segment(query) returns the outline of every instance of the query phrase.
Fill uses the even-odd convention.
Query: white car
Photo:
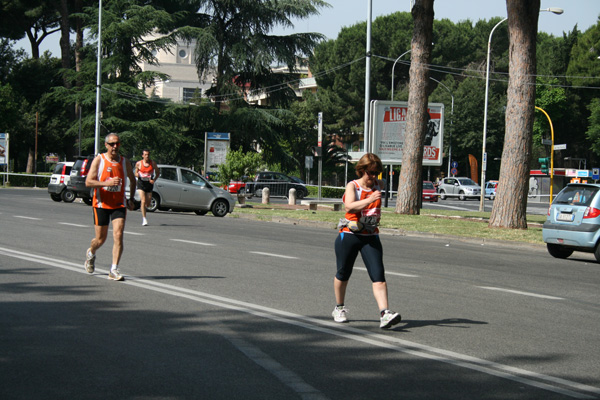
[[[75,162],[58,162],[54,169],[49,182],[48,189],[51,199],[57,202],[63,201],[69,203],[73,202],[76,197],[75,193],[67,188],[70,181],[70,172]]]

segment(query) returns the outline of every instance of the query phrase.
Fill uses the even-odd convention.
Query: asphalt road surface
[[[112,238],[99,250],[94,275],[87,274],[83,269],[84,254],[93,235],[91,208],[81,203],[54,203],[43,189],[0,189],[0,399],[380,399],[549,399],[600,398],[600,268],[591,255],[579,253],[564,261],[551,258],[542,246],[482,245],[473,241],[382,235],[391,307],[403,314],[403,322],[387,332],[378,328],[378,312],[363,263],[358,261],[348,291],[349,324],[332,322],[335,230],[262,222],[228,216],[224,218],[183,213],[161,212],[149,214],[150,227],[142,227],[140,212],[129,212],[121,268],[126,282],[108,281]]]

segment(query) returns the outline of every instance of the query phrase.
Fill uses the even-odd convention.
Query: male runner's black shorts
[[[141,190],[147,193],[152,193],[153,189],[153,184],[148,181],[147,181],[139,179],[137,181],[137,189],[140,190]]]
[[[114,209],[108,209],[98,208],[94,207],[94,224],[97,226],[105,226],[109,225],[109,222],[120,218],[126,218],[126,213],[127,209],[125,207]]]

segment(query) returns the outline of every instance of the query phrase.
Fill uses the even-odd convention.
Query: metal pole
[[[450,138],[449,145],[448,166],[448,171],[447,176],[449,177],[450,175],[451,163],[451,143],[453,131],[452,127],[453,123],[453,115],[454,101],[454,97],[451,91],[446,85],[439,81],[434,78],[430,77],[430,79],[436,82],[446,89],[447,90],[448,90],[451,96],[451,119],[450,124],[451,126],[449,138]]]
[[[368,0],[367,30],[366,47],[366,62],[365,85],[364,124],[364,151],[367,152],[369,151],[369,129],[370,85],[371,63],[371,44],[372,4],[372,0]]]
[[[100,113],[101,107],[100,103],[101,99],[101,36],[102,6],[102,0],[99,0],[98,32],[97,51],[97,74],[96,97],[96,104],[95,127],[95,140],[94,155],[98,154],[99,150],[100,122]]]
[[[553,200],[553,172],[554,150],[554,133],[552,121],[546,111],[541,108],[536,106],[535,109],[536,109],[542,112],[547,118],[548,119],[551,131],[551,151],[550,176],[550,180],[549,203],[552,204]]]
[[[484,123],[483,130],[482,153],[481,182],[481,187],[482,189],[480,199],[480,204],[479,211],[484,211],[485,204],[485,193],[484,191],[486,175],[486,146],[487,124],[488,97],[489,89],[489,73],[490,67],[491,45],[492,36],[496,28],[501,24],[509,18],[505,18],[497,23],[494,27],[490,33],[488,42],[487,55],[486,78],[485,100],[484,107]]]
[[[393,65],[392,71],[391,84],[391,101],[395,100],[394,99],[394,72],[396,64],[399,60],[402,57],[406,54],[412,51],[410,49],[399,56],[395,61]]]

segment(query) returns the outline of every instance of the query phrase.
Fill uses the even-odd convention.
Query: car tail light
[[[61,175],[60,179],[60,183],[63,184],[64,184],[64,175]]]
[[[552,206],[551,205],[548,207],[547,216],[550,216],[551,214],[551,208]]]
[[[87,165],[88,161],[86,158],[83,162],[81,169],[81,171],[80,175],[83,176],[87,175]]]
[[[584,213],[583,219],[591,218],[595,218],[599,216],[600,216],[600,209],[598,209],[591,207],[587,207]]]

